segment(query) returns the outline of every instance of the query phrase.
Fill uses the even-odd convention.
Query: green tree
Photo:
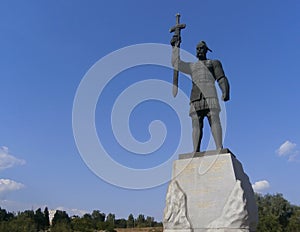
[[[115,222],[115,228],[126,228],[127,226],[127,221],[126,220],[122,218],[123,219],[116,219]]]
[[[67,213],[65,211],[57,210],[56,211],[52,220],[52,223],[51,232],[67,232],[72,231],[71,228],[71,220]]]
[[[105,216],[107,216],[103,213],[102,213],[98,210],[94,210],[92,213],[92,217],[95,228],[95,229],[99,230],[103,230],[105,229],[105,225],[107,225],[103,222],[105,222]]]
[[[82,218],[83,223],[85,224],[85,228],[92,230],[97,228],[96,227],[95,225],[94,227],[94,222],[92,216],[89,214],[84,214]]]
[[[26,217],[31,219],[34,220],[34,211],[32,210],[25,210],[25,211],[18,214],[18,217]]]
[[[45,219],[44,224],[45,225],[44,229],[48,229],[50,225],[49,216],[49,212],[47,207],[45,207],[44,212],[44,221]]]
[[[136,220],[136,226],[139,227],[145,227],[145,216],[143,214],[139,214]]]
[[[278,218],[271,214],[267,215],[266,215],[259,221],[257,229],[257,232],[282,232],[282,229],[280,224],[278,220]]]
[[[134,226],[134,218],[133,214],[131,214],[128,216],[127,223],[127,228],[133,228]]]
[[[54,225],[59,223],[70,224],[71,221],[68,215],[65,211],[57,210],[56,211],[52,220],[52,224],[54,227]]]
[[[300,207],[296,207],[295,205],[294,210],[294,212],[292,216],[290,217],[288,225],[286,229],[287,232],[291,232],[300,231]]]
[[[268,194],[264,195],[256,194],[256,199],[258,207],[259,222],[258,223],[257,232],[287,232],[285,231],[293,232],[300,231],[300,227],[298,227],[299,217],[297,217],[298,211],[298,207],[292,205],[284,198],[282,194],[273,194],[275,195]]]
[[[35,211],[34,220],[38,231],[43,230],[44,230],[46,226],[45,223],[45,218],[44,214],[41,210],[40,208]]]
[[[28,210],[26,210],[26,211],[18,213],[18,215],[11,220],[6,224],[6,227],[7,231],[12,232],[36,232],[38,228],[34,220],[34,211]]]
[[[145,225],[146,223],[146,227],[153,227],[154,225],[154,220],[155,222],[154,217],[147,216],[146,218]]]
[[[95,227],[93,223],[93,221],[91,215],[87,214],[86,214],[81,218],[77,216],[73,217],[72,216],[71,222],[72,228],[74,231],[87,232],[91,232],[95,231]]]
[[[92,213],[92,217],[94,221],[98,222],[98,221],[100,222],[104,222],[105,220],[105,214],[100,212],[99,210],[94,210]]]
[[[115,218],[115,214],[113,214],[109,213],[107,216],[106,221],[108,224],[113,226],[114,227]]]
[[[73,232],[72,227],[71,229],[71,224],[68,224],[60,222],[61,223],[57,223],[54,225],[52,225],[51,230],[51,232]]]
[[[8,213],[5,209],[1,209],[1,206],[0,209],[0,222],[3,221],[7,221],[13,218],[15,216],[11,213]]]

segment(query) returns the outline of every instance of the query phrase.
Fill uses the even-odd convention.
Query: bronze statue
[[[177,27],[171,40],[172,50],[172,64],[175,70],[188,74],[191,76],[193,83],[190,98],[190,110],[189,114],[192,119],[192,126],[193,130],[192,134],[193,140],[194,152],[200,152],[200,146],[203,135],[203,121],[206,116],[208,118],[215,144],[217,149],[223,149],[222,138],[222,130],[219,116],[220,108],[217,93],[215,86],[215,81],[217,81],[222,92],[222,98],[225,102],[229,100],[229,85],[228,80],[225,75],[220,61],[207,59],[207,51],[212,52],[204,41],[199,42],[196,48],[196,55],[199,61],[195,62],[185,62],[180,59],[179,47],[181,42],[180,29],[185,28],[179,25],[179,14],[176,14],[177,22],[175,28]],[[174,82],[173,91],[174,98],[177,93],[178,80],[177,82],[178,76],[174,70],[173,84]]]

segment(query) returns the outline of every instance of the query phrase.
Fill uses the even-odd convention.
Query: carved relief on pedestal
[[[215,231],[214,229],[219,228],[217,229],[224,228],[230,228],[249,229],[250,226],[249,217],[247,210],[246,198],[244,192],[241,185],[241,181],[237,180],[235,185],[226,203],[225,204],[220,217],[213,221],[207,226],[213,230],[207,230],[209,231]]]
[[[165,230],[172,229],[172,230],[177,229],[182,229],[186,230],[191,228],[191,224],[187,216],[187,202],[186,195],[180,187],[177,181],[172,181],[169,185],[168,191],[166,197],[166,207],[164,211],[163,225]]]

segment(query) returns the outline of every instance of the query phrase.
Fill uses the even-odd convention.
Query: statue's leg
[[[202,115],[198,115],[195,111],[195,113],[191,115],[192,119],[192,134],[193,140],[194,152],[199,152],[200,150],[200,146],[203,135],[203,117]]]
[[[217,149],[221,149],[223,148],[222,141],[222,130],[219,115],[219,110],[215,110],[213,109],[211,110],[210,110],[207,116],[208,118],[211,129],[211,130],[215,143]]]

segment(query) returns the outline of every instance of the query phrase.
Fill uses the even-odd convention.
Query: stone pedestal
[[[253,190],[248,177],[244,172],[241,164],[228,149],[224,149],[220,152],[212,151],[205,153],[188,154],[180,155],[179,160],[174,161],[173,167],[172,178],[168,190],[166,198],[166,205],[163,222],[164,226],[164,232],[211,232],[215,231],[222,232],[226,232],[255,231],[258,219],[257,207],[255,202]]]

